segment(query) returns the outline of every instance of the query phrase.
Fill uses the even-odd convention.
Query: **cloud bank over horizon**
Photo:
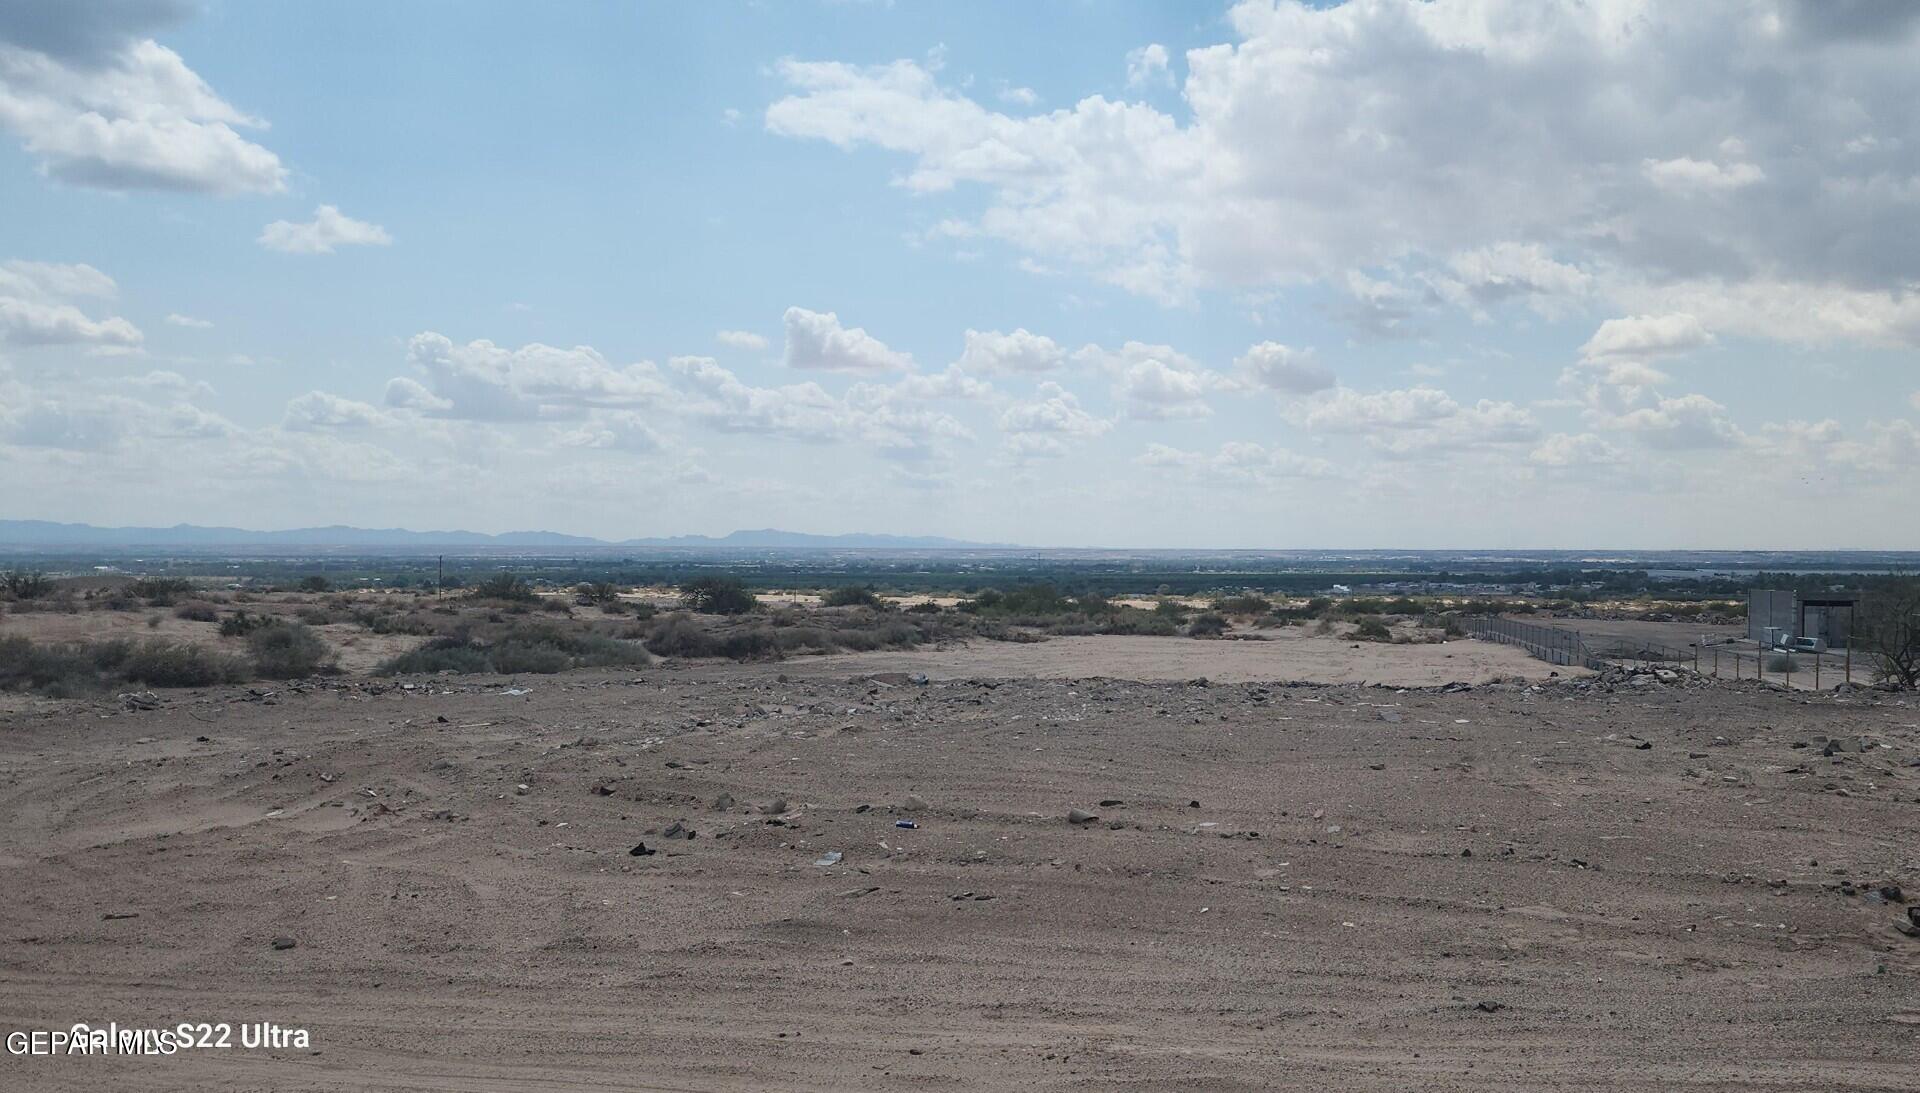
[[[675,121],[628,133],[526,107],[552,139],[604,149],[600,174],[515,154],[426,106],[335,103],[299,69],[281,89],[225,54],[248,33],[300,35],[269,12],[196,13],[171,3],[0,10],[0,192],[36,224],[0,255],[0,468],[17,484],[4,515],[104,523],[534,525],[612,538],[776,525],[807,531],[884,530],[1047,545],[1339,546],[1902,547],[1920,534],[1920,65],[1920,5],[1357,0],[1325,7],[1256,0],[1222,7],[1179,43],[1163,25],[1092,36],[1053,67],[985,32],[1029,16],[1016,7],[981,9],[981,37],[943,45],[906,16],[852,12],[848,57],[793,57],[769,44],[698,111],[654,95],[578,109]],[[82,214],[126,225],[113,239],[71,230]],[[362,143],[343,146],[337,117],[362,123]]]

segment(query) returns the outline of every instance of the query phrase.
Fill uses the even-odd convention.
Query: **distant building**
[[[1847,644],[1858,596],[1855,592],[1798,592],[1791,590],[1750,590],[1748,611],[1748,638],[1763,645],[1791,645],[1810,638],[1824,648],[1843,648]]]

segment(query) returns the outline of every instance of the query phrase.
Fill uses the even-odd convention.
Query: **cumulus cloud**
[[[168,313],[163,320],[169,325],[193,329],[205,329],[212,328],[214,324],[210,321],[178,313]]]
[[[768,339],[756,333],[740,330],[722,330],[716,333],[715,338],[718,343],[729,348],[751,351],[763,351],[769,346]]]
[[[1880,34],[1836,34],[1867,6],[1709,0],[1681,5],[1606,5],[1563,0],[1377,0],[1320,6],[1281,0],[1246,0],[1230,9],[1230,40],[1188,52],[1179,112],[1087,95],[1070,108],[1024,117],[997,112],[914,60],[870,67],[831,61],[789,61],[777,67],[790,92],[767,109],[766,126],[777,135],[884,149],[906,161],[896,182],[930,198],[963,186],[981,191],[953,204],[975,231],[1007,241],[1037,263],[1075,265],[1126,290],[1177,303],[1203,288],[1272,290],[1314,281],[1353,290],[1355,319],[1399,331],[1430,301],[1483,309],[1510,298],[1535,306],[1589,292],[1617,303],[1684,285],[1731,290],[1732,304],[1686,308],[1713,332],[1765,313],[1751,297],[1830,298],[1827,317],[1812,322],[1776,312],[1766,325],[1894,344],[1920,344],[1920,253],[1911,227],[1920,157],[1920,67],[1912,64],[1916,20],[1886,17]],[[1792,95],[1779,94],[1781,73],[1791,73]],[[1162,70],[1142,52],[1142,73]]]
[[[1311,350],[1298,350],[1277,342],[1267,341],[1253,345],[1235,361],[1236,367],[1256,385],[1285,393],[1299,395],[1330,389],[1336,384],[1331,371],[1316,361]]]
[[[1288,419],[1310,430],[1359,436],[1377,452],[1396,458],[1426,452],[1477,449],[1535,441],[1540,431],[1530,412],[1510,402],[1484,399],[1470,405],[1462,404],[1442,390],[1422,385],[1411,388],[1367,393],[1339,387],[1303,402],[1288,405],[1284,412]]]
[[[90,265],[11,260],[0,264],[0,343],[24,347],[69,345],[86,346],[101,352],[124,352],[139,348],[145,337],[135,325],[122,317],[91,318],[72,300],[83,297],[113,297],[116,287],[112,279]]]
[[[663,440],[645,417],[630,411],[605,411],[594,413],[576,428],[559,432],[555,441],[562,446],[646,454],[661,451]]]
[[[838,398],[814,382],[768,387],[750,385],[709,357],[678,357],[668,363],[691,399],[680,411],[714,429],[731,433],[758,434],[819,443],[861,441],[894,458],[919,459],[934,456],[949,442],[971,439],[972,433],[954,417],[920,407],[894,387],[860,383]]]
[[[1576,434],[1559,433],[1548,437],[1529,453],[1528,460],[1537,466],[1556,469],[1572,469],[1615,466],[1625,462],[1625,456],[1619,449],[1598,436],[1590,433]]]
[[[786,342],[785,359],[788,366],[796,369],[870,373],[911,369],[913,360],[907,354],[895,352],[861,328],[843,328],[834,312],[817,312],[791,306],[783,315]]]
[[[155,42],[149,35],[177,21],[190,9],[182,3],[134,2],[0,5],[0,128],[15,134],[46,175],[69,183],[118,190],[153,189],[229,194],[277,192],[284,189],[286,170],[272,152],[239,136],[235,128],[264,128],[265,123],[224,102],[175,52]]]
[[[1688,394],[1674,397],[1655,397],[1649,404],[1636,407],[1605,421],[1607,427],[1635,435],[1649,447],[1666,450],[1732,448],[1743,442],[1745,434],[1731,419],[1723,405],[1701,394]]]
[[[461,345],[436,332],[425,332],[410,338],[406,358],[423,381],[401,376],[390,382],[385,395],[388,405],[443,417],[480,421],[518,421],[581,418],[591,409],[640,409],[660,404],[669,391],[658,370],[650,361],[616,366],[591,347],[560,348],[534,343],[512,350],[482,339]]]
[[[1229,485],[1269,485],[1283,479],[1330,478],[1337,474],[1333,465],[1325,459],[1303,456],[1283,448],[1269,448],[1252,442],[1227,442],[1211,453],[1181,449],[1161,443],[1151,443],[1135,462],[1142,466],[1163,471],[1177,471],[1201,482]]]
[[[1690,314],[1632,316],[1606,320],[1580,349],[1581,355],[1587,361],[1644,361],[1685,353],[1711,344],[1713,338],[1696,317]]]
[[[966,372],[978,375],[1040,373],[1056,370],[1066,364],[1067,352],[1050,338],[1018,328],[1011,332],[966,330],[964,334],[964,348],[955,366]]]
[[[1082,408],[1077,397],[1055,382],[1047,381],[1039,385],[1036,399],[1011,404],[1000,414],[999,425],[1006,438],[1007,450],[1018,458],[1063,456],[1077,443],[1102,435],[1112,427],[1112,422],[1094,416]]]
[[[1732,190],[1758,183],[1765,179],[1765,173],[1755,165],[1747,163],[1724,164],[1684,157],[1667,160],[1645,160],[1642,166],[1647,178],[1661,189],[1683,192]]]
[[[1170,83],[1169,56],[1165,47],[1157,42],[1132,50],[1127,55],[1127,83],[1129,87],[1138,88],[1157,83]]]
[[[1039,96],[1033,89],[1022,86],[1012,86],[1002,85],[997,93],[997,97],[1003,102],[1016,106],[1029,108],[1038,104]]]
[[[366,403],[315,390],[288,401],[282,423],[283,428],[296,431],[349,431],[369,429],[389,423],[389,416],[378,408]]]
[[[1211,416],[1213,411],[1206,401],[1207,394],[1218,387],[1216,374],[1202,370],[1182,369],[1154,356],[1129,364],[1121,374],[1114,388],[1114,396],[1121,404],[1127,417],[1140,420],[1160,420]]]
[[[388,232],[378,225],[348,217],[331,205],[321,205],[316,208],[313,220],[304,222],[281,220],[266,225],[257,239],[258,244],[268,249],[295,254],[328,254],[341,246],[388,245],[393,241]]]

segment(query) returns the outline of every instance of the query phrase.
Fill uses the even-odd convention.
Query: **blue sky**
[[[767,527],[931,533],[1045,545],[1902,547],[1920,533],[1920,121],[1920,22],[1909,9],[1786,3],[1432,3],[1272,4],[274,5],[125,0],[114,4],[0,4],[0,471],[12,485],[0,515],[105,523],[357,524],[567,531],[616,537]]]

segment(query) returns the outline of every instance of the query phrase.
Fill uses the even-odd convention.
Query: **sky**
[[[757,529],[935,535],[1059,547],[1899,549],[1920,545],[1920,12],[1901,0],[1372,0],[1233,3],[328,3],[0,0],[0,517],[107,524],[539,529],[616,538]]]

